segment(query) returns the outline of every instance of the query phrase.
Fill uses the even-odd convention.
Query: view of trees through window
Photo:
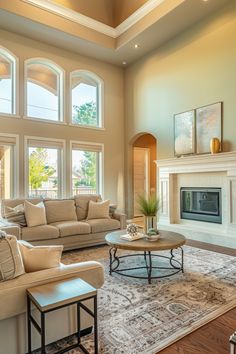
[[[35,147],[37,148],[30,147],[29,150],[28,166],[29,170],[29,197],[42,197],[55,198],[59,197],[58,184],[58,149]]]
[[[78,84],[80,85],[75,86],[72,90],[72,122],[75,124],[87,125],[92,126],[98,126],[97,103],[97,86],[90,85],[83,83]]]
[[[97,170],[98,152],[86,151],[76,150],[72,150],[72,183],[73,195],[82,193],[87,194],[93,194],[97,192],[98,182]]]

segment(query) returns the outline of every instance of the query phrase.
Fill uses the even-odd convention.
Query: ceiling
[[[206,1],[200,0],[14,0],[8,1],[0,0],[0,28],[53,45],[84,55],[89,56],[117,65],[129,65],[147,53],[163,44],[203,19],[227,5],[232,0],[210,0]],[[137,49],[134,44],[138,44]]]

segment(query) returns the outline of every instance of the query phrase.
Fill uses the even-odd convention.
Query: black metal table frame
[[[37,304],[27,291],[27,312],[28,334],[28,354],[32,354],[31,335],[31,324],[33,324],[36,329],[41,336],[41,353],[46,354],[45,333],[45,314],[69,306],[76,304],[77,306],[77,333],[76,331],[77,339],[77,343],[56,352],[55,354],[61,354],[67,352],[72,349],[76,348],[80,348],[85,354],[89,354],[88,350],[85,348],[81,342],[81,337],[80,333],[81,329],[81,323],[80,308],[86,311],[94,320],[94,353],[98,354],[98,328],[97,317],[98,319],[97,312],[97,294],[83,299],[84,300],[75,301],[53,308],[45,311],[41,311]],[[31,312],[31,301],[39,311],[41,315],[41,328],[32,315]],[[94,311],[93,312],[86,306],[82,302],[93,298]]]
[[[152,254],[151,251],[144,251],[144,253],[138,253],[120,256],[117,256],[117,252],[118,248],[112,246],[109,251],[110,261],[109,274],[116,273],[128,277],[142,279],[147,279],[149,284],[151,284],[151,280],[154,279],[169,277],[176,274],[180,272],[184,273],[184,253],[182,247],[175,248],[170,250],[170,257],[158,254]],[[120,263],[120,259],[125,258],[134,257],[138,256],[144,256],[145,266],[126,268],[119,269]],[[168,259],[171,267],[154,266],[152,260],[153,257],[163,258]],[[139,269],[147,269],[147,276],[142,276],[126,274],[122,272],[137,270]],[[152,269],[167,270],[176,270],[164,275],[152,276]],[[181,261],[175,259],[174,250],[179,249],[181,250]]]

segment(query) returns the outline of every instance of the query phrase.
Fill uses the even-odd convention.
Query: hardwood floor
[[[236,307],[223,315],[214,320],[188,335],[160,352],[158,353],[165,354],[229,354],[229,338],[232,333],[236,330]],[[210,250],[212,251],[236,256],[236,250],[234,249],[228,248],[191,240],[187,240],[187,244],[196,247]]]

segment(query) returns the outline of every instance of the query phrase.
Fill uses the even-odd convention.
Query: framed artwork
[[[195,152],[195,110],[185,112],[174,115],[174,148],[175,156],[178,156],[190,154],[194,154]]]
[[[210,153],[210,142],[213,137],[218,138],[222,143],[222,102],[218,102],[213,104],[202,107],[196,109],[196,129],[197,151],[198,154],[206,153]]]

